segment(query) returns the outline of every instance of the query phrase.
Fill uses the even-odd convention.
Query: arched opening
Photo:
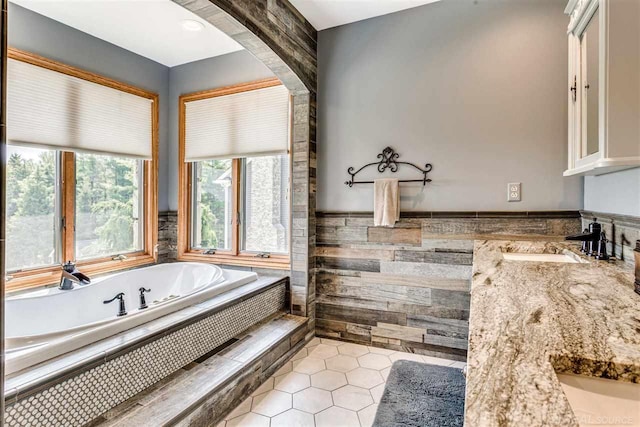
[[[290,91],[293,97],[292,192],[291,269],[291,303],[292,313],[313,318],[313,301],[316,295],[308,290],[314,288],[315,196],[316,186],[315,144],[316,92],[316,30],[287,2],[279,2],[271,0],[230,2],[223,0],[173,0],[178,4],[206,20],[240,44],[268,67]]]

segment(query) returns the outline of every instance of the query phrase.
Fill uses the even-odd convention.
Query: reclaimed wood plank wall
[[[407,213],[394,228],[373,227],[372,213],[317,213],[316,265],[317,269],[316,296],[316,336],[335,338],[387,348],[458,360],[466,360],[470,295],[469,291],[472,273],[473,243],[474,239],[538,239],[553,240],[580,230],[580,217],[579,212],[553,212],[483,213],[479,212],[451,213]]]

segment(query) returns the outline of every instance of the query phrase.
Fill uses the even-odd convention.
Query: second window
[[[290,172],[291,164],[289,155],[290,101],[288,91],[274,79],[181,96],[180,176],[179,247],[179,258],[183,260],[207,260],[222,263],[282,268],[288,267],[290,244]]]

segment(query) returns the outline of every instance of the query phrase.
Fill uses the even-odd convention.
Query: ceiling
[[[170,67],[241,50],[242,46],[204,20],[170,0],[10,0],[14,3],[147,58]],[[182,24],[185,19],[200,22],[202,26],[200,31],[187,31]]]
[[[317,30],[321,30],[399,11],[435,2],[440,0],[290,0],[293,5],[298,9]]]
[[[14,3],[69,26],[167,66],[171,67],[244,49],[238,43],[201,18],[170,0],[9,0]],[[434,2],[440,0],[289,0],[311,23],[316,29],[321,30],[403,10]],[[182,24],[185,20],[196,21],[202,24],[201,31],[187,31]]]

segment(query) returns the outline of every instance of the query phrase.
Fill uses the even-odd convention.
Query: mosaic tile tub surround
[[[176,329],[163,332],[153,339],[114,354],[88,366],[82,371],[22,394],[8,396],[11,401],[6,401],[4,420],[6,426],[81,426],[91,421],[106,411],[131,397],[196,359],[206,354],[253,325],[283,309],[287,297],[286,282],[280,281],[277,285],[234,304],[188,322]]]

